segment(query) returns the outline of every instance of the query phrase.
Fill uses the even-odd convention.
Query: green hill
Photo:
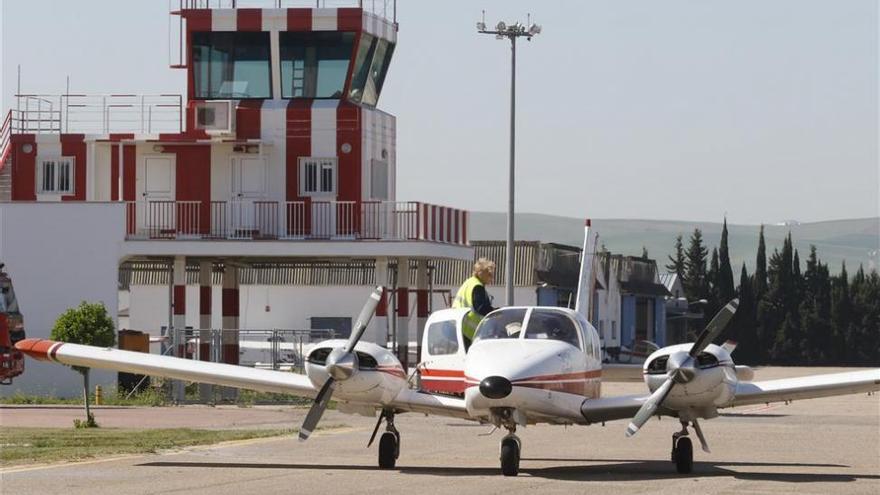
[[[845,259],[851,274],[862,263],[867,269],[880,267],[880,218],[867,218],[784,225],[765,225],[765,236],[769,254],[779,245],[790,230],[795,246],[799,251],[802,262],[806,260],[811,244],[816,245],[819,256],[836,273]],[[643,245],[651,256],[662,266],[673,249],[675,237],[681,233],[686,241],[694,228],[700,228],[710,249],[719,243],[722,223],[652,220],[594,219],[592,224],[598,231],[601,243],[614,253],[641,255]],[[582,245],[583,219],[528,213],[517,214],[516,235],[517,240],[537,240],[578,246]],[[731,261],[737,281],[740,268],[744,260],[751,274],[757,247],[759,226],[728,224]],[[506,237],[506,214],[491,212],[471,212],[469,230],[471,240],[500,240]]]

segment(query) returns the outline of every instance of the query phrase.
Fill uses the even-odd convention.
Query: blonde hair
[[[494,262],[484,257],[480,257],[474,264],[472,275],[482,278],[481,276],[486,273],[494,275],[496,267]]]

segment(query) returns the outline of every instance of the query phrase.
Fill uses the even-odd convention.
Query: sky
[[[719,221],[724,217],[737,224],[774,223],[785,220],[813,221],[880,216],[878,153],[878,2],[872,0],[827,1],[823,0],[690,0],[572,1],[451,0],[436,2],[398,0],[399,40],[378,107],[398,118],[398,199],[422,201],[480,211],[505,211],[507,204],[507,170],[509,157],[510,43],[477,33],[474,25],[485,9],[487,23],[525,21],[527,12],[544,30],[535,40],[517,44],[516,202],[518,211],[595,218],[633,218]],[[22,91],[29,93],[62,93],[69,74],[73,93],[183,93],[184,72],[170,69],[167,0],[2,0],[2,93],[4,112],[14,104],[17,64],[22,66]]]

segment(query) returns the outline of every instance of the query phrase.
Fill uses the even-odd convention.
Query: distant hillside
[[[816,245],[820,259],[829,264],[833,274],[839,271],[841,262],[845,260],[851,275],[861,263],[867,268],[877,268],[880,264],[880,218],[869,218],[808,223],[789,226],[766,225],[765,235],[769,255],[779,245],[790,230],[795,246],[799,251],[802,262],[806,261],[811,243]],[[722,223],[651,220],[594,219],[593,224],[599,234],[601,243],[614,253],[640,255],[643,246],[647,248],[650,257],[656,259],[660,265],[664,264],[673,248],[675,237],[680,234],[684,237],[686,248],[688,237],[695,228],[700,228],[710,251],[720,240]],[[517,214],[516,235],[517,240],[537,240],[578,246],[582,245],[583,219],[537,214]],[[728,225],[731,261],[738,281],[741,266],[744,260],[751,274],[757,247],[759,226],[749,225]],[[506,217],[505,213],[471,212],[469,230],[471,240],[500,240],[506,237]]]

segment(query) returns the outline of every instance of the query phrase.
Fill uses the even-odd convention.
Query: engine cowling
[[[643,373],[644,380],[648,388],[652,393],[664,383],[671,369],[679,369],[676,382],[663,402],[663,408],[677,412],[685,416],[710,418],[717,415],[716,408],[725,406],[734,399],[738,376],[738,371],[729,352],[725,348],[712,344],[708,345],[693,361],[693,365],[682,369],[677,366],[676,360],[687,354],[693,344],[667,346],[651,354],[645,362]]]
[[[356,366],[352,368],[351,375],[344,380],[337,383],[334,398],[342,401],[380,403],[390,403],[406,385],[406,374],[397,358],[388,350],[375,344],[360,341],[355,347]],[[328,360],[335,349],[341,349],[347,344],[345,340],[335,339],[318,343],[307,356],[305,368],[306,374],[316,389],[320,389],[330,376],[327,368]]]

